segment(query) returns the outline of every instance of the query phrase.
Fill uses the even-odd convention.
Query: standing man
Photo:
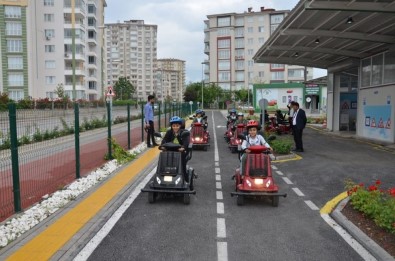
[[[154,129],[154,116],[153,109],[152,107],[155,101],[155,97],[153,95],[149,95],[148,97],[148,101],[145,106],[144,109],[145,127],[148,131],[147,132],[147,147],[151,147],[158,146],[158,145],[155,141],[154,134],[155,130]],[[151,146],[151,142],[152,140],[152,144]]]
[[[307,121],[306,115],[304,110],[299,108],[299,103],[293,101],[291,104],[292,108],[293,108],[294,112],[292,120],[293,133],[295,144],[295,149],[292,150],[298,152],[304,152],[302,138],[303,129],[305,128]]]

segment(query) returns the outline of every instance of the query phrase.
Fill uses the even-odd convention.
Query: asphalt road
[[[361,256],[336,232],[323,220],[319,212],[326,202],[344,191],[344,180],[348,178],[367,184],[379,178],[387,186],[395,185],[391,174],[395,164],[393,153],[376,149],[374,145],[353,140],[332,136],[319,131],[307,128],[304,134],[305,152],[300,154],[301,160],[274,163],[276,180],[282,192],[288,193],[288,198],[280,198],[279,208],[272,207],[269,201],[247,200],[244,206],[236,206],[236,199],[229,196],[234,187],[231,177],[238,164],[237,155],[230,152],[223,138],[225,119],[220,112],[209,113],[208,117],[211,136],[211,148],[207,151],[194,151],[192,160],[188,163],[194,167],[199,176],[195,183],[196,195],[191,197],[191,205],[184,205],[181,198],[161,198],[154,204],[148,204],[147,194],[140,194],[112,230],[91,255],[89,260],[346,260],[363,260]],[[214,135],[217,137],[218,154],[215,153]]]

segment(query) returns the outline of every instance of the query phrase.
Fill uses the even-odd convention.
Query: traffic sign
[[[109,86],[107,91],[106,96],[110,96],[111,97],[115,96],[115,92],[113,91],[112,86]]]

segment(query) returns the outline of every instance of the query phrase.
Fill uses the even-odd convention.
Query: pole
[[[130,126],[130,103],[128,103],[127,106],[127,125],[128,141],[128,148],[130,151],[131,147],[131,142],[130,135],[131,137]]]
[[[17,122],[16,107],[16,103],[11,103],[8,105],[9,111],[10,136],[11,149],[10,147],[11,152],[12,172],[13,191],[14,203],[14,211],[19,212],[22,210],[21,205],[20,182],[19,173],[18,146],[17,131],[17,127],[16,120]]]
[[[72,96],[74,103],[76,100],[76,82],[75,69],[76,65],[75,56],[75,0],[71,0],[72,10],[71,20],[72,24]]]
[[[201,86],[202,94],[202,98],[201,96],[202,100],[201,109],[203,109],[204,105],[203,90],[204,92],[204,64],[202,61],[201,65],[202,63],[202,79]]]
[[[76,179],[79,179],[80,177],[80,144],[79,129],[80,131],[79,124],[79,105],[78,103],[74,103],[74,107],[75,121],[74,125],[75,131],[75,155],[76,165],[75,163],[76,171]]]
[[[111,106],[112,96],[108,97],[107,108],[107,115],[108,121],[107,119],[108,127],[108,159],[111,160],[113,159],[112,154],[112,143],[111,138],[112,140],[111,129]]]

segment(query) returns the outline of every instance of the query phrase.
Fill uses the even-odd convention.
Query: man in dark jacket
[[[292,150],[298,152],[302,152],[304,151],[302,137],[303,129],[305,128],[307,121],[306,114],[304,110],[299,108],[299,103],[295,102],[291,103],[292,108],[293,106],[294,112],[292,120],[292,125],[295,144],[295,149]]]

